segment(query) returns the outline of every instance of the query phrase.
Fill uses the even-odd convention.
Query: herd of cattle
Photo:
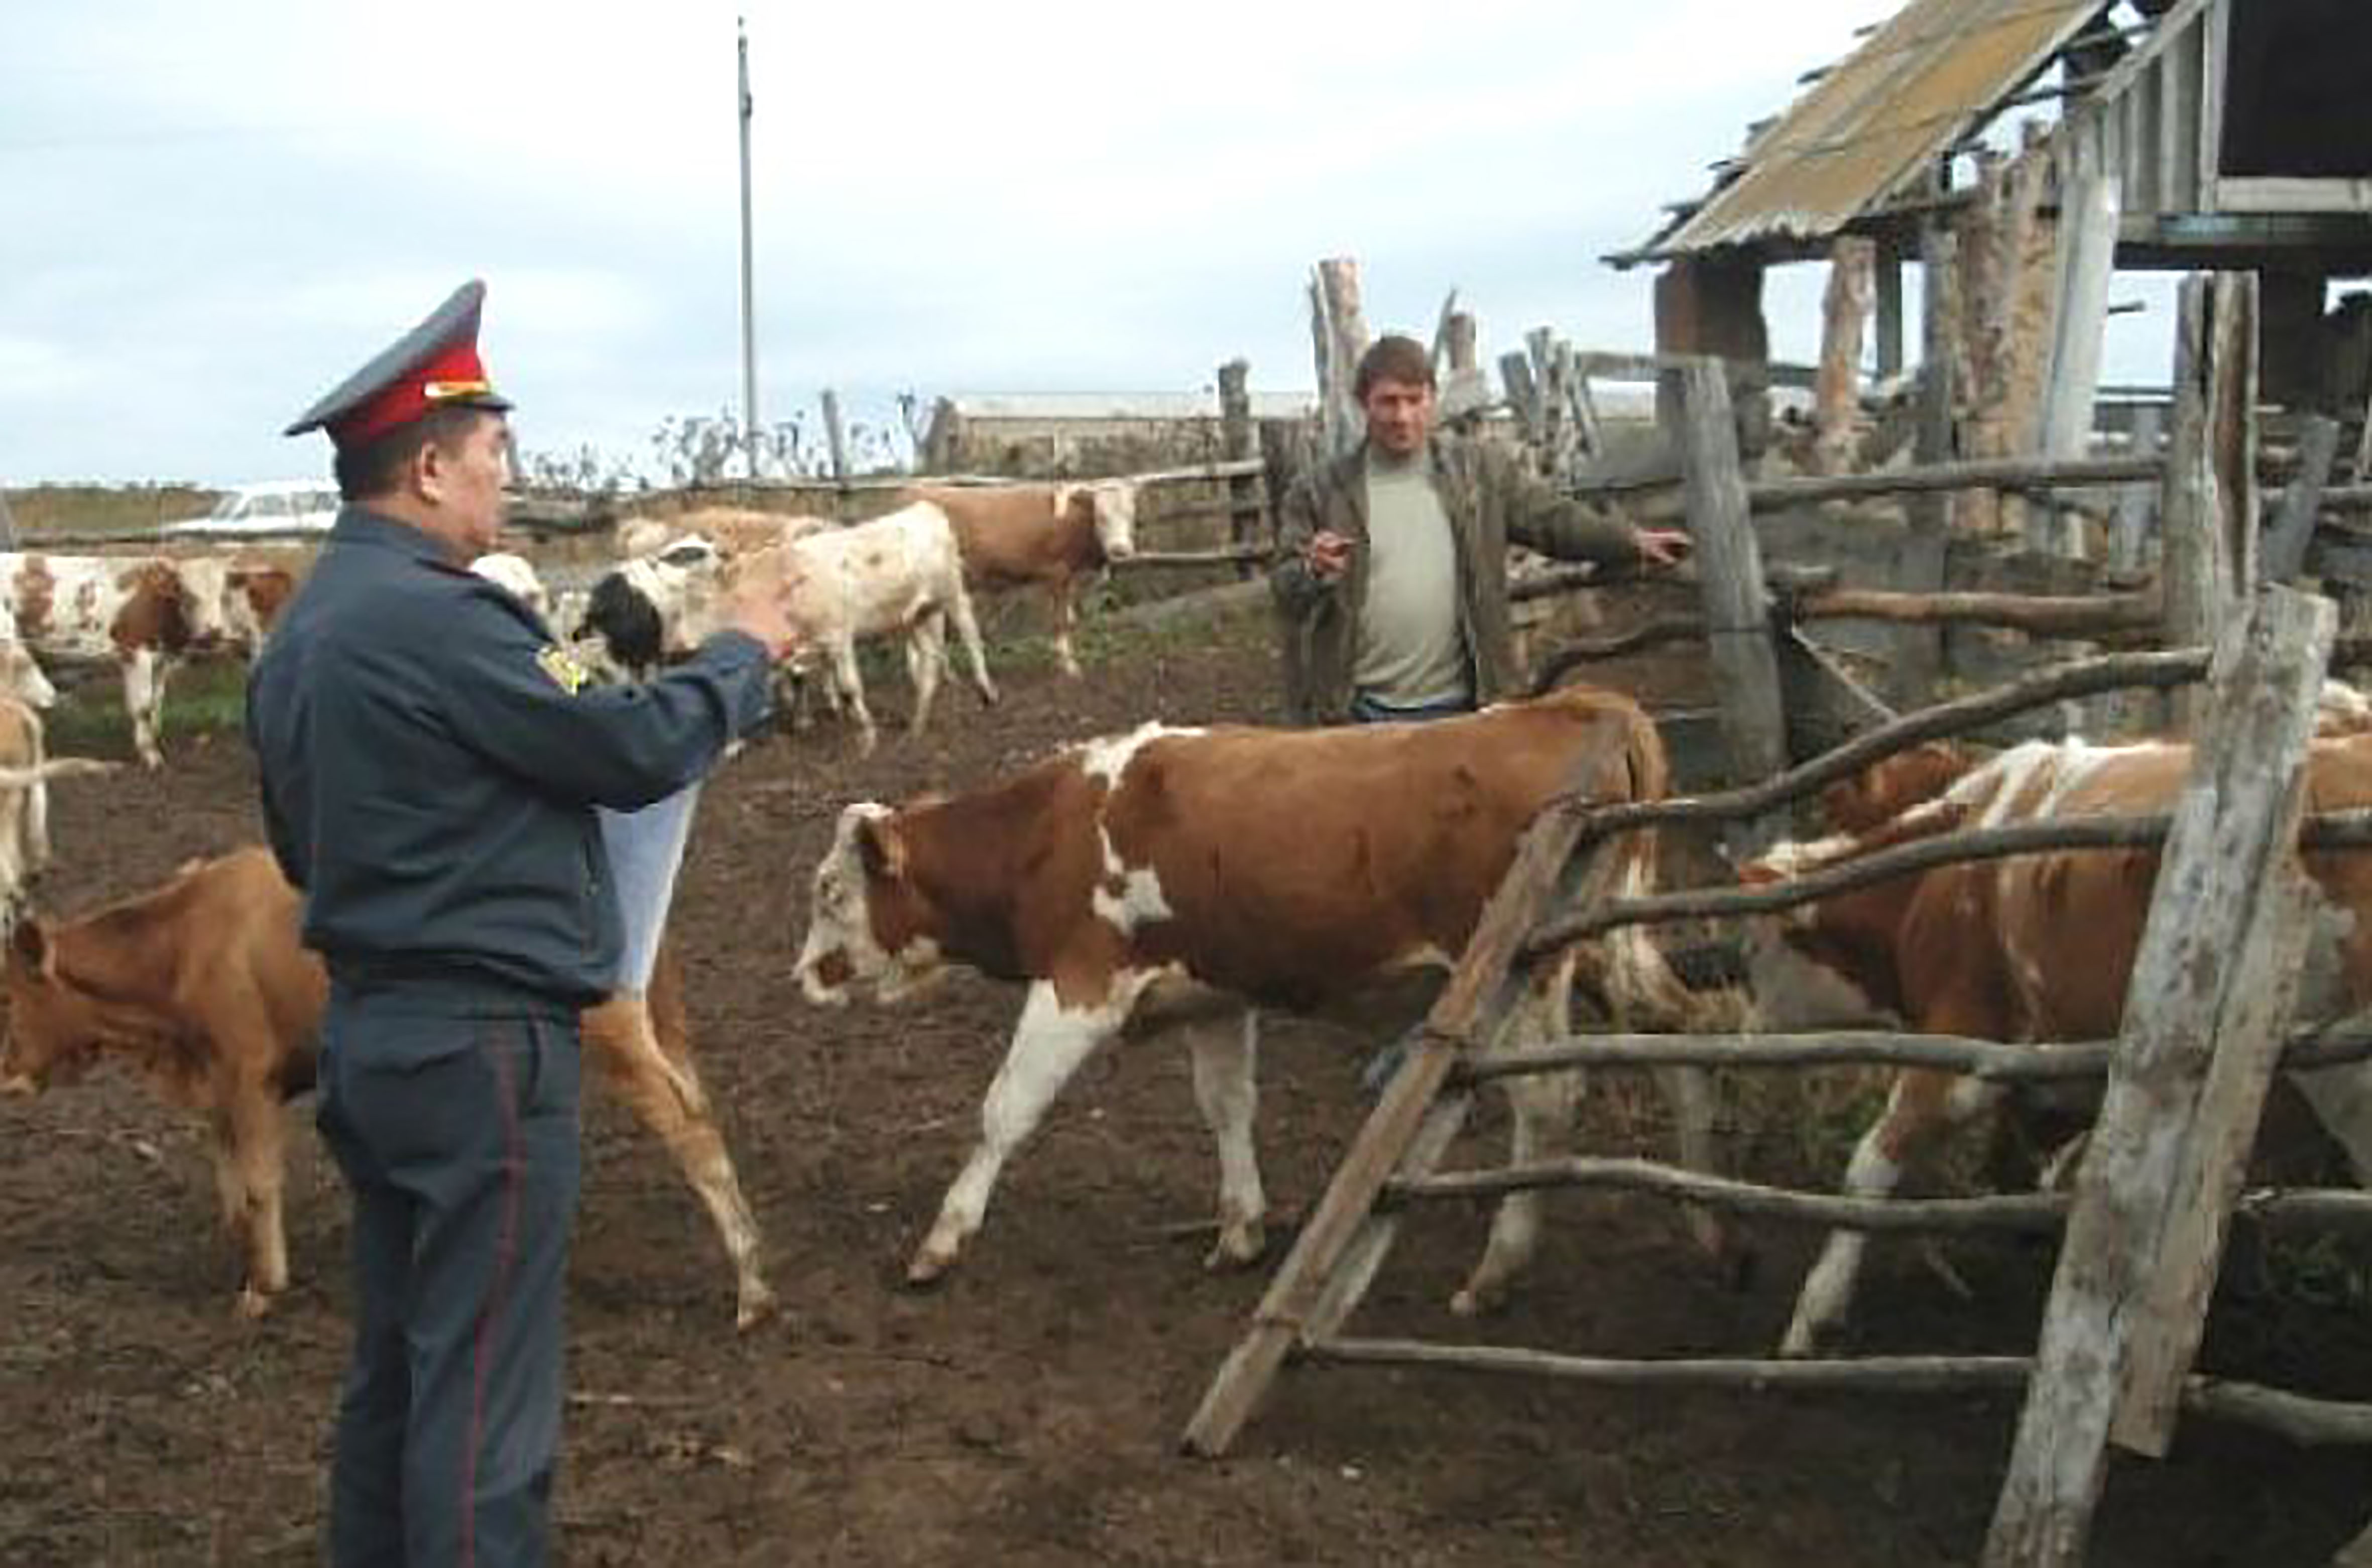
[[[846,803],[813,879],[797,979],[813,1004],[901,1000],[955,965],[1025,987],[1007,1051],[983,1101],[978,1139],[908,1267],[917,1283],[944,1273],[980,1228],[998,1174],[1090,1054],[1127,1032],[1175,1029],[1191,1042],[1193,1092],[1218,1154],[1216,1267],[1262,1255],[1266,1205],[1253,1138],[1259,1012],[1348,1016],[1377,1036],[1404,1023],[1464,947],[1532,816],[1563,788],[1608,803],[1660,797],[1669,772],[1653,720],[1622,694],[1576,686],[1440,723],[1313,731],[1157,726],[1064,749],[1002,780],[901,803]],[[281,1219],[284,1102],[311,1086],[324,976],[297,941],[297,896],[260,850],[191,865],[162,888],[64,922],[17,912],[0,970],[7,1008],[0,1092],[29,1094],[112,1055],[213,1122],[221,1206],[246,1258],[240,1309],[261,1314],[288,1281]],[[522,560],[492,557],[480,567],[626,679],[698,642],[738,575],[770,554],[794,589],[807,652],[871,744],[851,645],[864,636],[905,638],[919,726],[955,625],[984,698],[994,699],[968,594],[975,587],[1045,584],[1065,634],[1077,582],[1133,549],[1134,492],[1113,485],[919,492],[889,517],[848,528],[752,514],[697,516],[622,529],[622,558],[582,595],[551,596]],[[2080,851],[1931,869],[1753,922],[1748,945],[1752,1006],[1772,1029],[1878,1023],[2011,1040],[2077,1040],[2113,1033],[2156,870],[2150,852]],[[2028,743],[1988,759],[1945,747],[1902,754],[1827,796],[1830,837],[1781,844],[1743,870],[1748,881],[1783,880],[1955,827],[2165,808],[2189,761],[2176,742],[2102,745]],[[62,621],[114,607],[105,634],[129,667],[263,635],[287,575],[215,563],[109,563],[108,588],[78,562],[10,557],[15,652],[42,649]],[[668,1146],[712,1216],[735,1270],[742,1326],[770,1311],[759,1232],[691,1060],[677,970],[664,953],[648,996],[622,996],[587,1017],[587,1043],[603,1079]],[[1682,1028],[1699,1009],[1647,935],[1635,928],[1577,946],[1537,975],[1513,1040],[1564,1035],[1575,1010],[1616,1029]],[[1849,1189],[1883,1194],[1948,1131],[1997,1106],[2004,1090],[1929,1072],[1904,1072],[1850,1163]],[[2372,878],[2343,854],[2306,858],[2319,904],[2303,1006],[2324,1017],[2372,1002]],[[2310,809],[2372,805],[2372,726],[2335,700],[2310,754]],[[1806,1282],[1784,1349],[1812,1354],[1843,1325],[1862,1251],[1858,1236],[1839,1234]],[[1538,1245],[1538,1195],[1504,1198],[1458,1310],[1498,1303]],[[2372,1066],[2302,1074],[2300,1086],[2359,1170],[2372,1178]],[[1570,1131],[1579,1078],[1511,1078],[1513,1159],[1550,1158]],[[1683,1161],[1715,1167],[1711,1095],[1701,1077],[1670,1076]],[[0,759],[0,797],[36,801],[51,771],[28,710],[25,738]],[[39,807],[0,817],[0,866],[35,870],[48,849]],[[1645,891],[1658,860],[1650,834],[1620,842],[1623,889]]]

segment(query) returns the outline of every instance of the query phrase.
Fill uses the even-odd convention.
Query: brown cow
[[[250,848],[190,865],[162,887],[60,924],[28,918],[16,927],[4,965],[9,1033],[0,1057],[0,1093],[32,1095],[53,1075],[70,1080],[104,1051],[122,1054],[167,1102],[205,1112],[212,1122],[221,1211],[247,1260],[238,1310],[260,1317],[288,1281],[283,1222],[284,1102],[313,1086],[328,977],[317,957],[298,945],[300,900],[266,850]],[[614,1093],[666,1144],[716,1225],[737,1273],[738,1326],[747,1329],[769,1315],[776,1302],[759,1268],[759,1234],[691,1060],[676,964],[663,947],[646,1003],[622,993],[585,1014],[584,1047]]]
[[[1313,731],[1169,729],[1157,725],[1064,750],[1002,784],[956,797],[847,807],[816,877],[799,973],[811,1000],[840,1003],[860,980],[891,1000],[952,961],[1029,986],[1006,1056],[983,1106],[983,1135],[908,1270],[916,1283],[943,1273],[981,1224],[998,1172],[1085,1059],[1138,1015],[1183,1001],[1199,1015],[1192,1049],[1197,1100],[1218,1144],[1220,1184],[1215,1265],[1249,1261],[1262,1250],[1265,1202],[1252,1143],[1252,1037],[1245,1005],[1309,1012],[1370,1000],[1389,977],[1453,963],[1510,863],[1522,830],[1564,780],[1579,772],[1591,798],[1622,802],[1663,794],[1668,764],[1655,726],[1620,694],[1571,687],[1548,697],[1433,724]],[[1589,949],[1587,973],[1610,1011],[1673,1015],[1686,1006],[1675,978],[1635,927]],[[1502,1204],[1484,1259],[1456,1305],[1468,1311],[1495,1302],[1533,1246],[1537,1200],[1528,1194]],[[1569,1083],[1515,1078],[1516,1159],[1545,1157],[1573,1104]],[[1516,1036],[1561,1033],[1569,962],[1536,993]],[[1653,842],[1637,834],[1616,846],[1623,885],[1642,889],[1652,877]],[[1710,1109],[1700,1099],[1683,1110],[1684,1144],[1693,1163],[1707,1163]]]
[[[1869,1024],[2008,1041],[2072,1040],[2115,1035],[2157,871],[2155,852],[2072,851],[1948,865],[1837,895],[1754,923],[1748,942],[1755,1005],[1762,1028],[1814,1028]],[[2108,747],[2033,741],[2007,750],[1880,824],[1808,844],[1783,843],[1742,873],[1749,882],[1775,882],[1959,827],[1989,827],[2065,817],[2162,812],[2170,808],[2190,767],[2189,747],[2169,741]],[[1855,1147],[1844,1185],[1855,1195],[1885,1196],[1951,1131],[2000,1108],[2005,1088],[1927,1069],[1898,1074],[1882,1115]],[[2316,933],[2298,1004],[2301,1016],[2330,1018],[2372,999],[2372,858],[2322,853],[2303,857],[2313,889]],[[1832,1234],[1802,1291],[1782,1351],[1808,1355],[1843,1326],[1864,1253],[1862,1236]],[[2296,1082],[2328,1130],[2345,1146],[2360,1179],[2372,1179],[2372,1067],[2350,1066],[2296,1075]],[[2372,736],[2316,738],[2308,754],[2308,810],[2372,806]]]
[[[1040,583],[1048,593],[1055,657],[1063,672],[1075,678],[1081,674],[1071,641],[1078,587],[1134,552],[1135,483],[1122,479],[1072,484],[1036,483],[990,486],[920,485],[903,491],[901,501],[929,500],[945,511],[953,524],[967,581],[975,587],[994,592]]]

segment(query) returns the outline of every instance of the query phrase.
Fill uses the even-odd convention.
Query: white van
[[[341,501],[334,485],[318,480],[265,482],[238,485],[227,492],[208,516],[164,524],[158,530],[162,536],[175,538],[235,537],[258,534],[326,532],[333,524]]]

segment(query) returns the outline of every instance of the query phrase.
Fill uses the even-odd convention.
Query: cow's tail
[[[102,775],[117,772],[122,764],[110,761],[75,757],[48,760],[33,765],[0,767],[0,789],[24,789],[35,784],[65,777]]]
[[[1617,1028],[1645,1032],[1687,1032],[1696,1024],[1697,1004],[1644,924],[1620,927],[1608,938],[1604,978],[1605,999]],[[1669,795],[1670,763],[1656,724],[1643,711],[1632,710],[1624,753],[1632,801],[1645,802],[1662,800]],[[1622,857],[1615,883],[1624,898],[1644,897],[1656,889],[1658,838],[1654,829],[1628,832],[1610,851]]]

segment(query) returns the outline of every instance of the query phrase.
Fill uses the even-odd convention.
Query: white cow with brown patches
[[[1115,479],[1079,483],[1030,483],[979,486],[918,485],[901,493],[904,499],[929,501],[945,511],[953,525],[969,585],[988,592],[1039,585],[1047,594],[1057,666],[1072,678],[1081,674],[1072,643],[1079,588],[1102,575],[1110,564],[1134,554],[1134,522],[1139,486],[1134,480]]]
[[[1870,1025],[2010,1041],[2098,1040],[2117,1033],[2158,867],[2156,851],[2062,851],[1946,865],[1832,896],[1751,923],[1749,947],[1755,1005],[1763,1027],[1791,1030]],[[1982,762],[1936,746],[1889,762],[1843,796],[1852,826],[1820,842],[1781,844],[1742,872],[1749,883],[1780,882],[1945,831],[2080,817],[2145,814],[2170,810],[2191,766],[2189,746],[2163,741],[2108,746],[2031,741]],[[2301,1019],[2328,1020],[2372,1003],[2372,859],[2341,851],[2304,854],[2313,931],[2297,1006]],[[1844,1185],[1864,1198],[1890,1194],[1952,1134],[1996,1111],[2006,1096],[1999,1086],[1927,1069],[1896,1074],[1884,1111],[1855,1148]],[[1860,1232],[1832,1234],[1803,1286],[1782,1350],[1790,1355],[1812,1354],[1844,1326],[1866,1248]],[[2372,1066],[2358,1064],[2293,1075],[2307,1102],[2347,1153],[2360,1182],[2372,1182]],[[2372,807],[2372,733],[2336,737],[2329,710],[2307,759],[2308,811]]]
[[[149,768],[162,765],[158,739],[167,685],[172,666],[192,654],[229,653],[251,656],[295,586],[291,572],[278,565],[239,563],[218,557],[76,556],[0,552],[0,601],[7,604],[25,645],[44,657],[110,662],[119,668],[136,753]]]
[[[626,563],[595,587],[590,616],[622,663],[631,667],[695,646],[722,623],[724,606],[735,582],[746,572],[776,575],[788,584],[785,610],[796,634],[796,662],[812,661],[822,668],[831,698],[858,726],[860,749],[868,754],[876,745],[877,729],[865,696],[855,647],[864,638],[900,636],[915,694],[909,733],[924,729],[946,664],[946,632],[951,622],[965,649],[973,682],[984,703],[997,702],[950,524],[939,507],[921,502],[862,524],[820,529],[742,554],[720,556],[714,571],[693,553],[700,536],[690,536]]]
[[[1529,820],[1569,777],[1599,801],[1655,798],[1666,789],[1667,762],[1653,724],[1626,697],[1572,687],[1545,698],[1434,724],[1314,731],[1145,728],[1061,752],[1002,784],[951,797],[846,807],[815,879],[798,974],[810,1000],[841,1003],[861,982],[886,1000],[906,994],[949,963],[1029,984],[1008,1051],[982,1108],[982,1135],[908,1270],[918,1283],[947,1271],[981,1224],[999,1171],[1087,1058],[1134,1021],[1191,1020],[1196,1098],[1218,1145],[1218,1265],[1249,1261],[1262,1250],[1265,1200],[1252,1143],[1254,1039],[1247,1005],[1318,1013],[1377,1004],[1396,980],[1446,968],[1463,948]],[[1686,1007],[1675,978],[1635,928],[1585,951],[1591,993],[1613,1013],[1669,1019]],[[1494,1303],[1534,1246],[1538,1199],[1529,1193],[1503,1203],[1486,1254],[1458,1304],[1468,1310]],[[1563,1133],[1573,1088],[1535,1076],[1514,1080],[1517,1159],[1541,1157]],[[1561,1032],[1571,960],[1543,980],[1514,1031],[1519,1040]],[[1652,876],[1653,837],[1637,834],[1613,846],[1625,887],[1644,890]],[[1711,1120],[1702,1098],[1683,1117],[1690,1158],[1707,1164]],[[1397,1024],[1439,977],[1418,975],[1420,995],[1397,997]]]

